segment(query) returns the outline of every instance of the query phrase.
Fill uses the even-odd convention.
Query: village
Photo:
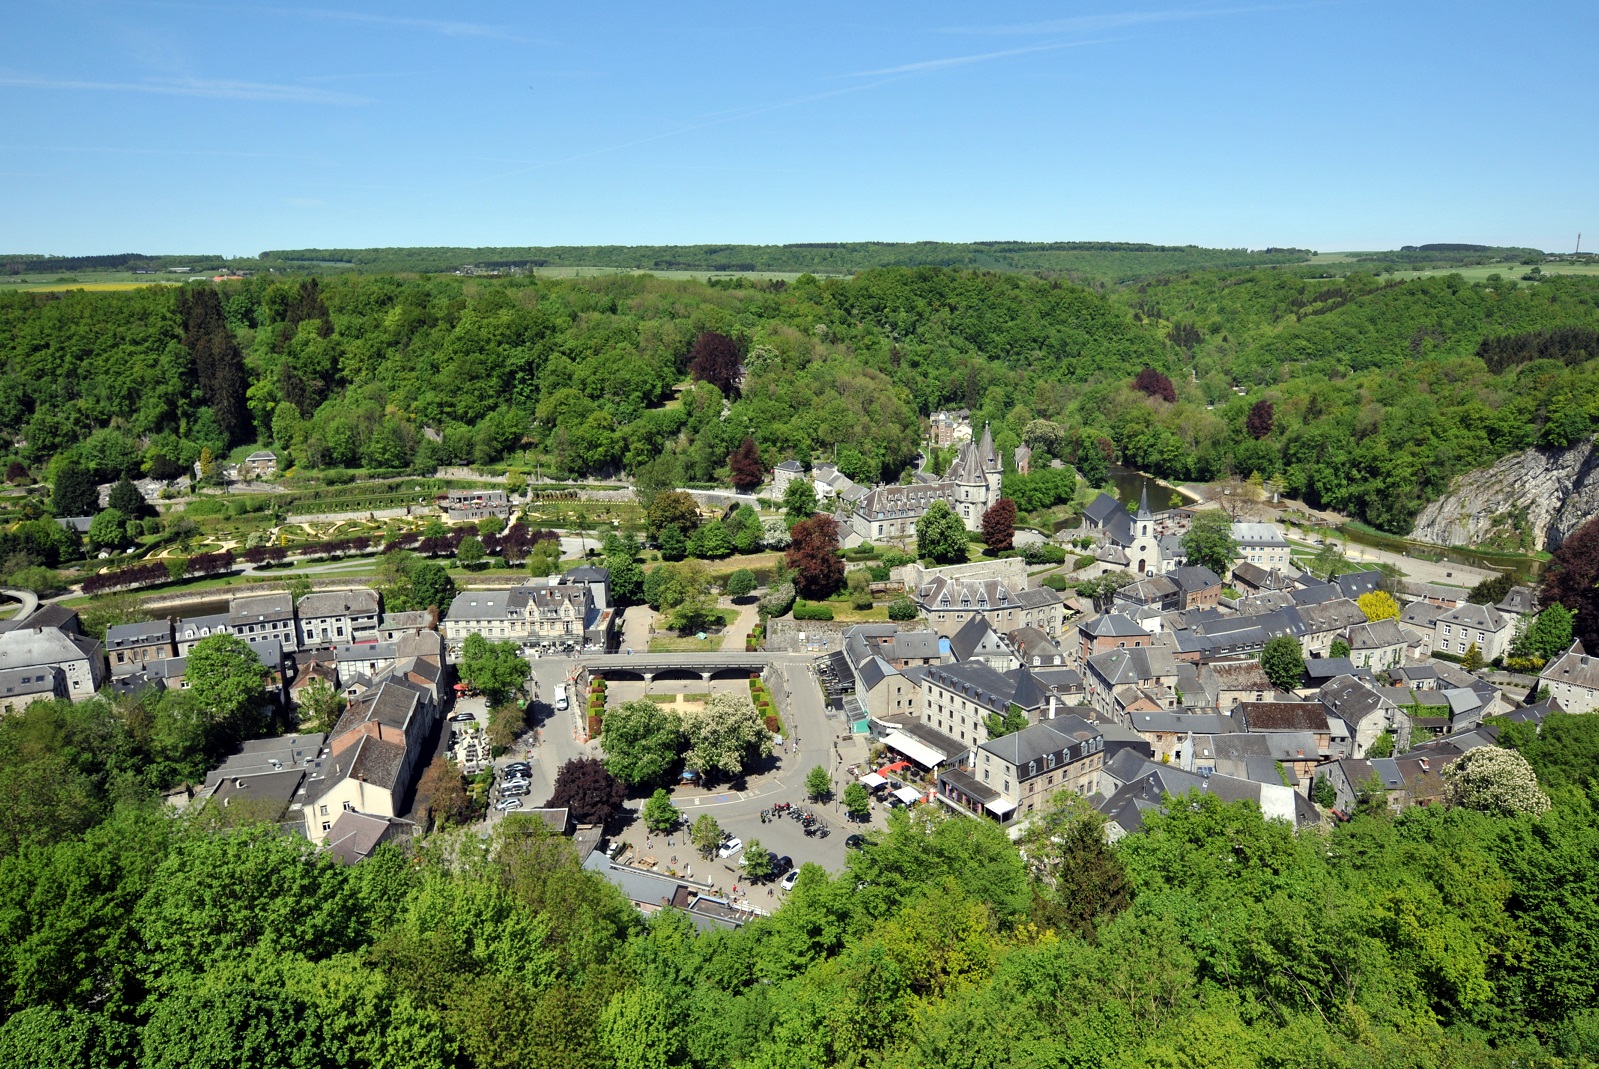
[[[386,613],[379,589],[353,582],[299,593],[231,593],[223,611],[110,626],[103,643],[85,633],[75,610],[36,601],[0,631],[0,685],[7,714],[38,700],[188,689],[188,655],[210,635],[236,635],[258,660],[279,722],[303,723],[306,695],[321,687],[338,694],[346,708],[325,730],[254,739],[205,778],[169,796],[180,807],[239,806],[352,862],[428,826],[428,800],[417,791],[422,772],[442,754],[495,786],[488,824],[523,809],[595,850],[596,866],[649,911],[663,899],[699,902],[707,924],[737,926],[764,910],[739,883],[736,850],[723,854],[725,881],[646,855],[647,849],[536,803],[565,762],[604,753],[605,691],[686,709],[715,692],[742,693],[746,679],[777,692],[787,735],[773,761],[740,778],[735,798],[679,784],[679,804],[721,806],[727,846],[751,819],[815,800],[790,772],[812,764],[826,769],[832,795],[858,783],[868,802],[832,819],[866,833],[895,808],[925,806],[1021,832],[1065,791],[1098,809],[1112,838],[1140,831],[1144,814],[1192,791],[1254,803],[1266,816],[1309,828],[1375,808],[1396,811],[1444,798],[1444,765],[1496,739],[1499,724],[1599,708],[1599,669],[1576,642],[1534,679],[1470,669],[1502,658],[1538,614],[1531,589],[1514,585],[1493,604],[1472,604],[1467,587],[1415,582],[1373,568],[1317,577],[1305,565],[1309,544],[1272,522],[1226,521],[1235,556],[1219,570],[1189,559],[1187,535],[1213,502],[1151,509],[1147,484],[1133,506],[1098,491],[1073,525],[1048,535],[1018,530],[1015,544],[1067,546],[1072,564],[1038,567],[1020,552],[944,565],[908,558],[873,585],[873,598],[913,604],[913,618],[864,623],[761,615],[759,629],[716,651],[664,653],[645,648],[662,615],[642,604],[617,604],[609,571],[579,546],[554,574],[461,588],[445,606]],[[830,464],[777,463],[759,496],[687,491],[707,519],[729,518],[752,498],[768,513],[798,479],[812,485],[821,512],[831,511],[845,548],[915,544],[918,520],[941,501],[974,533],[1000,496],[1003,467],[987,429],[975,435],[961,412],[934,415],[929,446],[956,450],[946,473],[895,486],[859,487]],[[512,645],[526,661],[527,732],[514,747],[492,747],[485,737],[489,711],[454,675],[470,636]],[[437,510],[452,526],[511,519],[517,502],[493,489],[443,494]],[[811,860],[836,869],[847,847],[813,815],[777,875]]]

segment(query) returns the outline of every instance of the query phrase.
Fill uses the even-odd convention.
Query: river
[[[1126,506],[1130,512],[1135,512],[1142,493],[1147,489],[1152,510],[1161,511],[1170,507],[1175,490],[1163,485],[1156,479],[1135,469],[1112,463],[1108,469],[1108,478],[1113,486],[1116,498]]]
[[[1352,543],[1427,560],[1444,561],[1500,572],[1507,572],[1519,580],[1534,580],[1541,573],[1544,563],[1541,559],[1519,555],[1502,554],[1457,547],[1443,547],[1416,541],[1348,524],[1337,527],[1338,536]]]

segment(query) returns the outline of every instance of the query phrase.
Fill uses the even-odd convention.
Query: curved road
[[[19,623],[35,612],[39,603],[39,597],[33,592],[28,590],[12,588],[0,588],[0,593],[22,603],[22,609],[10,619]]]

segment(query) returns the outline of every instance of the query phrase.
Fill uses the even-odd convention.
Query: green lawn
[[[694,653],[717,652],[721,651],[723,639],[721,635],[712,635],[703,640],[692,637],[679,637],[667,636],[650,638],[648,652],[677,652]]]

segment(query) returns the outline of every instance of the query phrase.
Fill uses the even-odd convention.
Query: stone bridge
[[[746,679],[752,674],[760,674],[774,660],[769,653],[719,652],[687,653],[589,654],[575,658],[581,672],[588,676],[620,681],[629,680],[649,682],[674,679],[708,681],[716,679]]]

